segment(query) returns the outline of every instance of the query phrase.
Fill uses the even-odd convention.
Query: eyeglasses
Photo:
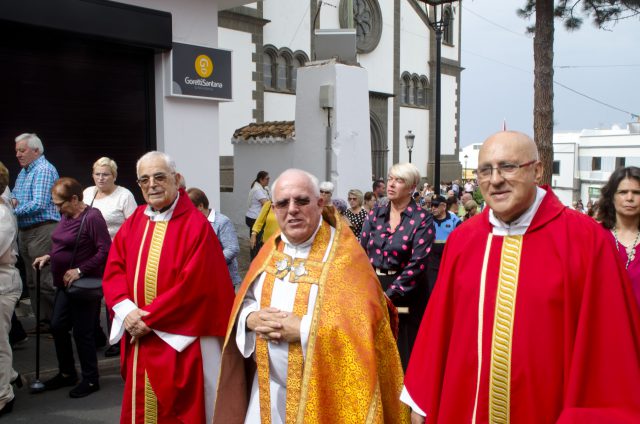
[[[61,202],[53,202],[54,206],[55,206],[59,209],[66,203],[70,200],[64,200]]]
[[[330,191],[324,190],[320,190],[320,193],[323,194],[332,194],[332,192]]]
[[[113,174],[109,173],[94,173],[93,176],[97,178],[107,178],[111,176]]]
[[[169,177],[169,175],[170,174],[162,173],[157,173],[151,176],[147,176],[145,175],[137,179],[136,181],[140,187],[145,187],[149,185],[152,178],[156,183],[162,184],[166,183]],[[172,173],[170,175],[174,175],[176,174]]]
[[[297,197],[299,198],[288,199],[284,199],[273,203],[274,208],[277,209],[281,210],[289,207],[291,199],[294,203],[297,207],[302,207],[307,205],[311,202],[310,198],[306,197]]]
[[[526,167],[530,165],[535,164],[538,160],[533,160],[528,162],[520,164],[508,163],[502,163],[495,167],[487,166],[478,169],[477,172],[478,178],[485,180],[491,178],[495,169],[499,175],[505,178],[509,178],[514,176],[520,168]]]
[[[355,197],[348,197],[348,200],[351,201],[355,201],[358,199]]]

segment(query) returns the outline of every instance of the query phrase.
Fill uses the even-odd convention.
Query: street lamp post
[[[467,173],[466,175],[467,169],[467,164],[468,156],[466,153],[464,156],[464,169],[463,180],[466,180],[467,178]]]
[[[435,33],[436,39],[436,65],[435,104],[435,147],[434,170],[434,187],[439,190],[440,184],[441,144],[441,49],[443,30],[450,23],[444,19],[444,5],[457,0],[418,0],[433,7],[433,15],[429,13],[429,24]]]
[[[414,145],[415,138],[415,134],[412,133],[412,130],[409,130],[407,134],[405,136],[406,145],[408,150],[409,156],[409,163],[413,162],[412,161],[411,159],[412,157],[412,152]]]

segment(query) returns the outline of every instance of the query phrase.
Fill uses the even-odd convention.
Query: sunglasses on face
[[[274,202],[273,205],[275,209],[281,210],[289,207],[291,199],[296,206],[301,207],[308,205],[311,202],[310,198],[306,197],[299,197],[297,198],[289,199],[285,199]]]

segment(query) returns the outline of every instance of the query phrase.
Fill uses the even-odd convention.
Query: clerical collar
[[[312,235],[308,240],[298,244],[291,243],[287,238],[284,233],[281,234],[281,238],[284,243],[291,246],[296,248],[299,249],[305,248],[311,246],[322,224],[323,219],[321,217],[318,224],[318,225],[316,229]]]
[[[544,197],[548,193],[543,189],[537,186],[536,195],[534,202],[522,215],[512,222],[508,224],[496,217],[492,209],[489,210],[489,222],[494,227],[492,231],[494,235],[502,236],[515,235],[524,235],[531,223]]]
[[[169,221],[170,220],[175,209],[179,198],[179,191],[176,198],[172,204],[169,208],[163,211],[154,211],[148,204],[144,212],[148,217],[149,215],[150,220],[154,222],[165,221]]]

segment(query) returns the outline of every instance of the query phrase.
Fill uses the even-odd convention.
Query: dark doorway
[[[47,159],[55,165],[60,175],[77,178],[84,186],[92,185],[91,168],[94,161],[103,155],[113,158],[118,164],[118,184],[130,189],[140,203],[141,198],[135,182],[135,162],[143,153],[156,148],[153,51],[79,36],[68,33],[2,22],[0,26],[0,78],[2,93],[0,104],[0,159],[11,171],[11,188],[20,169],[15,156],[15,137],[24,132],[35,132],[42,139]]]

